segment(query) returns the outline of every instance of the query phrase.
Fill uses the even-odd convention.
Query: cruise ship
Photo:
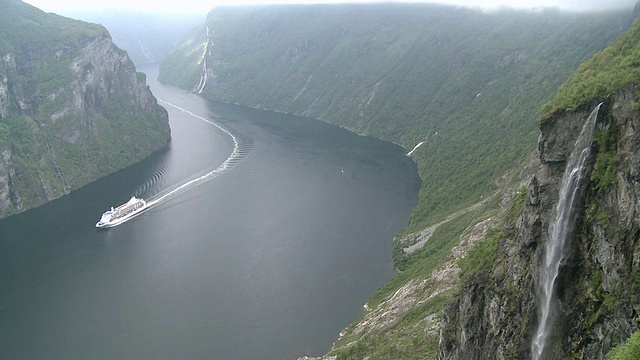
[[[121,223],[143,211],[147,208],[147,203],[143,199],[133,196],[128,202],[115,208],[112,208],[103,214],[99,222],[95,223],[97,228],[106,228],[115,226]]]

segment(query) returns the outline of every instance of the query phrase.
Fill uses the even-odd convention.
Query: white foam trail
[[[158,102],[175,108],[209,124],[214,126],[231,138],[234,144],[234,149],[227,159],[218,167],[200,176],[190,180],[181,185],[176,188],[172,189],[156,198],[147,199],[147,208],[143,211],[138,213],[115,226],[125,223],[143,213],[147,210],[181,193],[231,170],[247,157],[251,150],[251,147],[245,146],[241,147],[237,137],[230,132],[219,125],[203,117],[181,107],[177,105],[158,99]],[[162,167],[162,174],[166,170]],[[154,177],[158,176],[157,173]]]
[[[239,150],[239,145],[236,137],[231,133],[219,125],[203,117],[183,108],[179,106],[165,101],[158,98],[158,102],[169,105],[186,113],[207,123],[216,127],[220,130],[226,134],[231,137],[234,143],[234,153]]]
[[[147,202],[149,208],[159,204],[164,201],[182,192],[194,187],[196,185],[212,179],[220,175],[229,171],[239,164],[248,154],[248,152],[242,153],[241,154],[239,140],[230,132],[214,122],[177,105],[158,99],[160,103],[173,107],[194,117],[216,127],[231,138],[234,144],[234,149],[227,159],[218,167],[200,176],[186,182],[155,199],[151,199]]]

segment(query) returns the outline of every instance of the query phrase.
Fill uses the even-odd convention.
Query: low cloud
[[[75,10],[122,9],[145,10],[151,12],[206,12],[216,5],[243,4],[276,4],[329,3],[374,3],[378,2],[417,3],[434,3],[488,9],[507,7],[523,9],[556,8],[573,11],[585,11],[632,8],[638,0],[345,0],[203,0],[184,0],[177,2],[159,2],[155,0],[140,0],[136,1],[124,0],[95,0],[89,2],[85,0],[59,0],[55,1],[45,0],[24,0],[27,2],[46,11],[63,11]]]
[[[594,11],[620,9],[632,9],[638,0],[609,0],[605,1],[601,0],[518,0],[514,1],[500,0],[434,0],[430,2],[435,3],[486,9],[494,9],[507,7],[511,8],[524,9],[555,8],[570,11]],[[415,1],[410,0],[398,2],[427,2],[425,1]]]

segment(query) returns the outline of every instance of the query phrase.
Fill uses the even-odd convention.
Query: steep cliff
[[[17,0],[1,0],[0,25],[0,155],[0,218],[38,205],[61,196],[90,182],[133,163],[166,146],[170,138],[167,113],[157,102],[146,85],[145,74],[138,73],[125,52],[114,45],[108,33],[103,27],[46,13]]]
[[[569,256],[562,266],[556,287],[560,310],[555,320],[549,344],[554,359],[577,358],[601,359],[614,346],[638,329],[637,317],[640,312],[640,212],[640,140],[636,132],[640,124],[640,113],[635,107],[639,97],[633,87],[626,87],[607,96],[599,112],[592,157],[587,170],[591,175],[578,210],[580,216],[570,240]],[[560,182],[569,152],[585,120],[595,104],[590,104],[575,112],[560,112],[542,124],[539,143],[540,165],[528,188],[528,195],[521,215],[505,224],[505,236],[500,239],[495,267],[470,278],[463,283],[458,297],[445,313],[445,324],[441,334],[440,357],[444,359],[502,359],[530,357],[532,336],[537,324],[536,289],[544,242],[549,241],[548,229],[558,198]]]
[[[640,43],[640,22],[617,41],[582,65],[560,89],[541,121],[539,142],[540,164],[528,187],[528,196],[520,216],[505,222],[505,236],[500,240],[495,267],[463,281],[457,300],[445,312],[440,351],[441,358],[521,358],[532,356],[532,341],[540,322],[540,301],[541,265],[549,250],[545,247],[551,240],[550,225],[557,214],[560,185],[570,152],[590,112],[601,101],[589,157],[583,169],[590,177],[588,182],[576,189],[578,200],[574,206],[577,217],[566,239],[565,254],[554,289],[555,295],[551,306],[555,311],[542,357],[554,359],[575,358],[601,359],[613,347],[638,329],[638,315],[640,311],[640,223],[638,198],[640,187],[640,139],[636,133],[640,122],[637,85],[640,81],[637,65]]]

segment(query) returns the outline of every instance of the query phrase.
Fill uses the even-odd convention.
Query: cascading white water
[[[562,180],[555,217],[549,226],[549,236],[546,244],[545,255],[540,268],[537,301],[539,321],[538,328],[531,345],[532,359],[537,360],[542,359],[553,322],[554,308],[554,289],[561,265],[565,257],[565,244],[575,222],[575,207],[576,195],[580,187],[584,174],[584,165],[589,155],[598,112],[602,102],[590,114],[571,152]]]
[[[201,72],[201,78],[195,90],[196,93],[199,94],[203,91],[206,85],[208,76],[207,75],[207,58],[209,50],[210,41],[210,30],[208,26],[209,25],[205,25],[205,29],[206,33],[207,41],[205,45],[203,56],[203,66]]]

